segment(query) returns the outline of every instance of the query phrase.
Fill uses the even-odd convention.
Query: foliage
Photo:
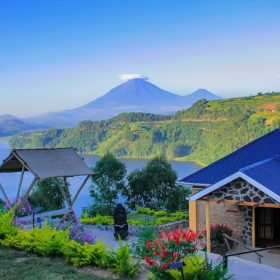
[[[64,206],[64,202],[65,200],[59,188],[60,185],[64,190],[66,194],[70,197],[69,186],[68,184],[66,187],[63,178],[49,178],[42,181],[38,181],[34,189],[31,193],[30,197],[30,202],[33,207],[40,206],[41,208],[42,206],[44,211],[49,211],[63,208]]]
[[[225,244],[224,239],[224,234],[231,236],[233,232],[233,231],[228,224],[212,224],[210,228],[211,236],[211,242],[214,247],[218,247]],[[203,236],[207,235],[206,234],[206,230],[203,230],[202,233]]]
[[[126,277],[133,278],[138,274],[139,270],[139,263],[135,264],[132,263],[132,260],[130,255],[130,251],[128,246],[127,243],[123,243],[122,241],[119,241],[120,243],[116,253],[115,263],[116,267],[116,273],[121,277]]]
[[[143,229],[143,230],[139,232],[137,241],[131,243],[133,244],[130,245],[130,249],[133,255],[138,258],[144,259],[144,257],[150,254],[150,250],[146,247],[146,242],[147,240],[151,240],[158,236],[156,229],[157,228],[151,227],[149,228]]]
[[[183,210],[187,211],[189,207],[188,205],[188,201],[185,198],[191,194],[191,189],[189,188],[187,188],[181,185],[177,185],[172,194],[169,198],[167,203],[166,208],[169,212],[173,212],[178,210],[182,211]]]
[[[89,244],[93,244],[96,242],[96,238],[92,232],[90,231],[85,231],[83,226],[78,224],[77,225],[73,225],[69,230],[70,236],[71,239],[76,241],[82,244],[88,243]]]
[[[96,224],[109,225],[113,225],[113,220],[112,216],[106,216],[98,215],[96,216],[91,218],[87,216],[85,216],[81,217],[81,222],[85,224]]]
[[[184,258],[183,261],[185,265],[183,268],[184,278],[187,280],[228,280],[232,278],[230,276],[226,276],[228,270],[224,268],[222,264],[218,265],[214,268],[207,258],[203,257],[203,255],[200,255],[196,254],[198,255],[189,256]],[[171,269],[167,271],[170,275],[172,279],[177,280],[181,280],[182,278],[181,273],[179,270]]]
[[[201,255],[195,254],[197,255],[193,255],[185,257],[182,261],[184,262],[185,266],[183,267],[183,271],[185,279],[188,279],[193,280],[197,274],[201,273],[204,269],[205,265],[205,258]],[[169,269],[168,272],[174,280],[181,280],[182,278],[180,270],[176,269]]]
[[[16,235],[7,235],[5,239],[1,241],[1,245],[8,247],[14,247],[12,248],[22,249],[26,251],[33,252],[40,255],[45,255],[49,256],[58,255],[62,255],[63,251],[64,244],[68,242],[69,238],[69,233],[66,231],[59,231],[53,228],[45,227],[41,229],[35,228],[30,231],[18,231]]]
[[[164,156],[157,156],[148,162],[146,166],[142,169],[138,169],[129,174],[127,178],[128,182],[128,187],[124,188],[122,191],[123,196],[125,197],[128,205],[131,209],[135,209],[137,205],[138,206],[143,207],[148,207],[154,210],[161,210],[166,208],[168,201],[176,187],[177,174],[172,168],[171,164],[167,160]]]
[[[84,121],[74,128],[68,129],[53,129],[40,133],[26,133],[12,137],[10,144],[12,148],[60,147],[71,146],[76,148],[82,153],[92,153],[103,155],[110,151],[119,157],[142,158],[150,158],[162,153],[169,159],[180,158],[186,160],[195,160],[206,165],[220,158],[253,140],[278,127],[280,118],[279,106],[280,102],[280,93],[268,93],[263,95],[238,98],[234,98],[212,101],[201,100],[187,110],[181,111],[171,116],[159,116],[141,113],[134,113],[122,114],[107,121]]]
[[[189,217],[189,216],[188,212],[184,211],[178,211],[171,214],[171,216],[175,218],[177,220],[184,219],[188,219]]]
[[[115,158],[113,154],[108,153],[101,158],[96,164],[94,171],[96,174],[92,176],[92,180],[94,183],[90,190],[90,193],[94,200],[94,209],[100,209],[105,208],[106,212],[98,213],[101,214],[112,214],[112,210],[115,206],[117,202],[118,196],[118,191],[124,188],[124,180],[126,173],[126,168],[124,163]]]
[[[179,261],[183,259],[187,256],[192,255],[197,252],[198,246],[198,237],[195,233],[190,230],[175,229],[171,232],[162,232],[158,237],[151,240],[147,240],[146,247],[149,251],[146,257],[144,258],[149,267],[150,271],[159,279],[168,279],[169,272],[168,271],[169,266],[171,263]]]
[[[111,253],[103,243],[99,241],[95,244],[87,244],[89,243],[81,244],[76,241],[72,240],[64,244],[63,251],[63,253],[66,258],[67,261],[77,267],[83,266],[86,265],[93,264],[103,268],[108,268],[110,265],[110,261],[109,263]]]
[[[13,236],[17,234],[19,230],[14,224],[13,222],[14,216],[14,208],[12,208],[6,212],[1,212],[0,215],[0,239],[3,239],[7,237],[8,235]]]

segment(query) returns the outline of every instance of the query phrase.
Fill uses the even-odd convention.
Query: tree
[[[38,181],[36,185],[29,198],[31,204],[33,208],[37,206],[43,207],[43,210],[46,211],[54,210],[63,208],[65,205],[65,200],[59,188],[59,186],[63,186],[62,187],[66,193],[70,198],[69,185],[65,186],[65,184],[63,178],[49,178],[41,181]]]
[[[90,193],[94,200],[94,204],[91,208],[91,214],[95,214],[97,213],[102,214],[106,214],[111,215],[113,210],[115,207],[117,202],[119,190],[124,188],[125,182],[126,171],[126,167],[124,163],[115,158],[113,154],[108,153],[101,158],[96,164],[95,168],[92,170],[97,174],[91,178],[94,184],[90,189]]]
[[[177,187],[176,185],[177,175],[170,164],[165,157],[161,156],[157,156],[148,162],[144,168],[133,171],[128,177],[128,186],[123,191],[123,196],[127,199],[127,203],[130,208],[134,210],[137,206],[144,207],[148,207],[155,210],[166,209],[170,198],[173,197],[173,194]]]

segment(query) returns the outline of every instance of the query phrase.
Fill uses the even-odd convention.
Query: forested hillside
[[[278,127],[280,123],[280,93],[266,93],[255,96],[214,101],[201,100],[194,104],[190,109],[166,116],[141,113],[124,113],[107,121],[85,121],[72,129],[54,129],[41,132],[24,134],[16,136],[11,139],[11,146],[19,148],[52,147],[60,147],[73,146],[83,153],[103,154],[109,151],[120,157],[130,157],[137,158],[150,157],[160,154],[165,154],[170,159],[193,160],[207,164],[227,154],[254,139]]]

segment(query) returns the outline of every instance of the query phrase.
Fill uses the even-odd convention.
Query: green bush
[[[119,247],[116,253],[115,262],[116,268],[116,273],[121,277],[126,277],[133,278],[138,274],[139,270],[139,263],[135,264],[133,264],[130,254],[130,252],[129,248],[127,244],[120,241]]]
[[[189,218],[189,216],[188,212],[184,211],[178,211],[176,212],[171,214],[171,216],[175,218],[176,220],[187,219]]]
[[[90,218],[86,216],[84,216],[79,220],[83,223],[86,224],[96,224],[109,225],[113,225],[113,220],[112,216],[105,216],[97,215],[97,216]]]
[[[162,217],[167,215],[167,212],[163,210],[159,210],[161,211],[153,211],[153,214],[158,217]]]
[[[107,248],[102,242],[98,242],[95,244],[90,244],[86,243],[82,245],[76,241],[72,240],[66,243],[65,244],[63,250],[63,254],[66,258],[67,261],[77,267],[79,267],[85,265],[93,264],[103,268],[107,268],[110,267],[110,261],[109,263],[111,253]]]
[[[136,210],[137,214],[143,214],[150,215],[154,215],[154,213],[155,211],[150,209],[150,208],[141,207],[137,207]]]
[[[141,220],[133,219],[128,219],[128,224],[131,225],[143,225],[143,222],[139,221]]]
[[[1,241],[1,245],[8,247],[13,247],[18,249],[22,249],[29,252],[33,252],[40,255],[45,255],[49,256],[58,255],[62,255],[63,251],[64,244],[68,242],[69,238],[69,231],[59,231],[53,228],[48,227],[44,227],[43,229],[36,228],[29,231],[18,231],[16,235],[7,235],[5,239]]]
[[[0,213],[0,239],[4,239],[6,236],[11,235],[13,235],[12,236],[17,234],[19,230],[13,223],[14,215],[14,210],[13,208],[9,210],[10,211]]]
[[[158,225],[169,223],[176,221],[176,218],[172,217],[159,217],[156,222],[157,226]]]

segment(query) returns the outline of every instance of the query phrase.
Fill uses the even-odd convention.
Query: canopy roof
[[[214,184],[227,177],[237,172],[241,169],[245,167],[262,161],[280,155],[280,129],[277,129],[253,141],[230,154],[219,160],[180,180],[180,182],[191,185],[198,186],[208,186]]]
[[[0,167],[0,173],[9,172],[18,172],[22,171],[24,165],[24,169],[33,173],[35,177],[39,179],[43,179],[57,177],[69,177],[87,175],[94,175],[94,172],[84,163],[83,159],[79,156],[74,148],[61,148],[57,149],[16,149],[12,150],[9,156],[5,159]]]

